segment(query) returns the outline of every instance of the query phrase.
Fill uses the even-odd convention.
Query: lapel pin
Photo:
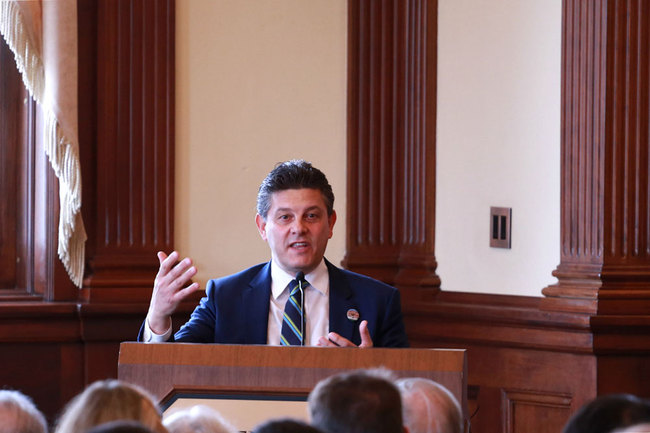
[[[358,311],[355,309],[349,309],[347,312],[347,319],[351,321],[356,321],[358,320],[360,316]]]

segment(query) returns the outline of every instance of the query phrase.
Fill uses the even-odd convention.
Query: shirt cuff
[[[145,324],[143,332],[143,342],[148,343],[156,343],[165,342],[169,340],[172,333],[172,329],[171,325],[163,334],[157,334],[152,331],[147,320],[145,320]]]

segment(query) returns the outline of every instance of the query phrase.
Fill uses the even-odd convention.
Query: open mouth
[[[309,247],[309,244],[306,242],[295,242],[290,244],[290,247],[296,249],[304,249]]]

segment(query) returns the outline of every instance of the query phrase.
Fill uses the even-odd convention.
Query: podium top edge
[[[431,363],[435,363],[439,370],[459,372],[466,370],[466,349],[426,348],[368,348],[290,347],[259,345],[236,345],[189,343],[152,343],[124,342],[120,344],[119,366],[136,364],[169,365],[226,366],[239,367],[258,366],[262,364],[271,367],[296,366],[317,368],[346,369],[353,365],[360,365],[364,367],[381,367],[392,368],[407,365],[409,370],[427,370],[431,368]]]

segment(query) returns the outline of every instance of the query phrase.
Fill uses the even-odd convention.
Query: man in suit
[[[402,318],[399,292],[394,288],[376,280],[338,268],[327,261],[324,256],[328,241],[332,236],[337,213],[333,209],[334,195],[325,175],[305,160],[293,160],[277,165],[264,179],[258,192],[256,223],[260,236],[270,245],[271,261],[223,278],[210,280],[206,289],[207,296],[203,298],[186,324],[172,337],[171,332],[171,316],[181,301],[200,287],[190,281],[197,271],[188,257],[180,261],[177,251],[169,255],[159,252],[160,268],[155,280],[149,311],[138,338],[142,341],[161,341],[212,342],[234,344],[291,344],[284,339],[285,307],[293,296],[293,288],[300,286],[304,321],[298,326],[302,341],[298,344],[323,346],[404,347],[408,345]]]

